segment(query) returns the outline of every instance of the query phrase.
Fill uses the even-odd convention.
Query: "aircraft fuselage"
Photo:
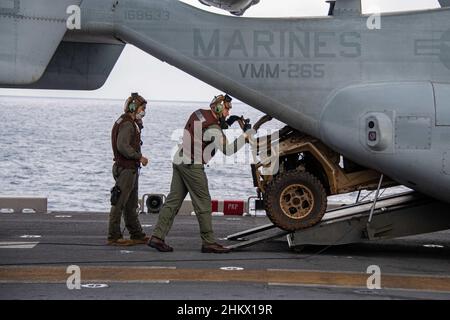
[[[120,1],[82,0],[81,5],[81,29],[66,33],[65,40],[129,43],[301,131],[318,138],[334,150],[357,163],[384,173],[399,182],[431,196],[450,202],[450,8],[381,15],[380,20],[376,17],[361,15],[357,0],[338,0],[334,16],[313,18],[239,18],[211,14],[175,0],[124,0]],[[29,83],[36,80],[37,71],[16,79],[17,83]],[[32,54],[23,49],[21,54],[15,53],[7,64]],[[1,17],[0,27],[14,26],[11,19]],[[54,50],[56,40],[44,46]],[[55,37],[60,37],[61,31],[55,32]],[[7,35],[14,40],[13,32]]]

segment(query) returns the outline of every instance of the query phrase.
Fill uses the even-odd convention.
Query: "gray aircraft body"
[[[125,44],[129,43],[260,110],[302,132],[319,139],[330,148],[362,166],[374,169],[405,185],[435,198],[450,202],[450,10],[448,1],[440,1],[442,7],[431,10],[382,14],[377,26],[377,16],[362,15],[360,0],[338,0],[329,16],[310,18],[250,18],[225,16],[209,13],[175,0],[11,0],[0,2],[0,87],[91,90],[98,88],[105,82]],[[80,6],[80,27],[67,31],[67,17],[73,14],[76,22],[76,11],[65,11],[70,4]],[[251,2],[243,1],[241,10],[247,8]]]

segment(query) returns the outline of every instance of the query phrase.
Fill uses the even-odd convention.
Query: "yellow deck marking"
[[[109,267],[81,266],[81,282],[89,282],[98,281],[111,283],[134,282],[175,281],[198,282],[238,282],[282,284],[358,288],[366,288],[366,283],[369,275],[364,273],[314,271],[292,270],[258,270],[226,271],[218,269],[160,269],[152,267]],[[65,283],[69,276],[65,267],[28,267],[12,266],[10,267],[0,267],[0,283]],[[450,277],[440,276],[395,274],[382,274],[381,279],[382,289],[393,289],[450,292]]]

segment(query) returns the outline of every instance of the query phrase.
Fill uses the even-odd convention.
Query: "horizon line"
[[[124,101],[127,99],[119,98],[112,98],[90,97],[69,97],[47,96],[28,96],[6,95],[1,95],[0,93],[0,98],[27,98],[50,99],[60,99],[87,100],[97,100],[120,101]],[[181,103],[181,102],[185,103],[208,104],[211,102],[204,100],[205,101],[197,100],[177,100],[157,99],[153,99],[148,101],[153,102],[166,102],[170,103],[172,102]],[[235,104],[241,104],[248,105],[243,102],[236,100]]]

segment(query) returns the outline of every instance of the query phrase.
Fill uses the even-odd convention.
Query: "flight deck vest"
[[[185,131],[183,137],[183,147],[182,147],[184,155],[190,155],[191,163],[200,162],[200,161],[205,164],[213,157],[215,152],[213,151],[211,155],[206,155],[206,160],[205,158],[204,151],[207,146],[213,142],[209,141],[205,142],[203,139],[204,132],[212,125],[220,125],[220,121],[213,116],[211,110],[205,110],[201,109],[194,112],[190,117],[185,127]],[[195,132],[196,122],[197,124],[197,128],[201,128],[201,131]]]
[[[129,114],[123,114],[115,123],[113,127],[111,136],[112,142],[112,147],[114,156],[114,160],[117,165],[118,166],[123,168],[132,169],[139,167],[141,161],[133,159],[128,159],[118,151],[117,144],[119,130],[122,125],[127,122],[130,122],[135,130],[131,140],[131,147],[137,152],[141,153],[141,137],[140,130],[135,122]]]

